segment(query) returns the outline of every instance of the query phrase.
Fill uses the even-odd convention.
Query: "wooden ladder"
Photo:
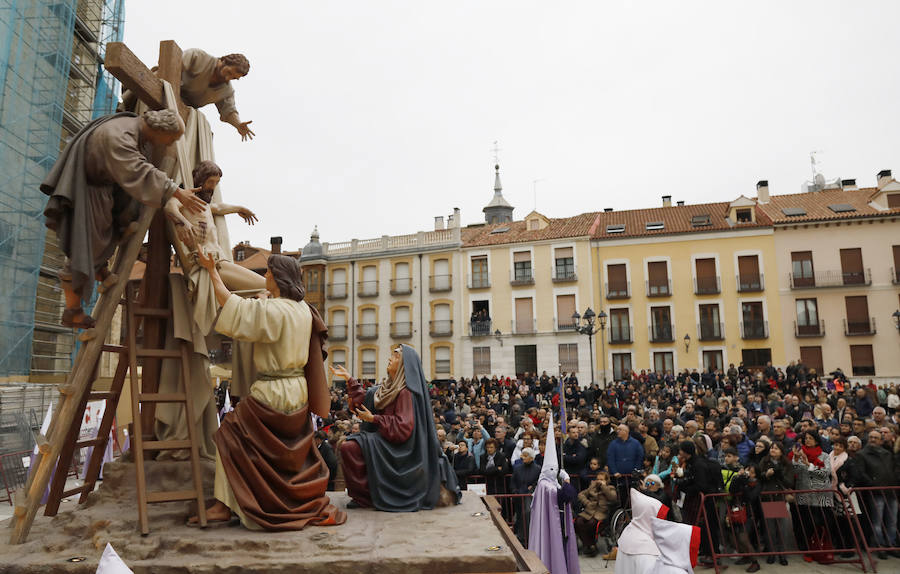
[[[197,500],[200,525],[206,526],[205,503],[203,495],[198,443],[194,421],[193,405],[187,392],[177,393],[146,393],[141,391],[137,368],[138,358],[180,359],[182,379],[189,382],[192,349],[189,343],[181,341],[177,350],[138,348],[136,335],[144,318],[172,320],[172,309],[157,309],[137,306],[133,286],[128,285],[124,299],[120,301],[124,308],[127,345],[103,345],[102,351],[119,353],[119,361],[109,392],[87,391],[81,398],[80,412],[84,412],[89,400],[108,400],[96,439],[79,440],[81,418],[74,418],[60,453],[44,513],[53,517],[57,512],[62,499],[80,493],[79,503],[85,502],[95,486],[125,380],[129,372],[133,425],[131,448],[136,468],[139,520],[142,534],[149,534],[148,503],[188,500]],[[147,491],[144,464],[145,452],[190,448],[193,480],[193,489],[180,491]],[[144,441],[140,403],[179,402],[184,404],[186,420],[190,421],[187,440]],[[66,473],[76,448],[93,447],[83,485],[65,491]]]

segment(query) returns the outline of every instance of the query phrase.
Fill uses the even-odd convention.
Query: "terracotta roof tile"
[[[731,230],[771,226],[771,220],[757,209],[757,221],[753,223],[730,224],[726,219],[729,209],[730,202],[713,203],[606,212],[598,213],[598,224],[591,236],[596,239],[614,239],[626,237],[637,237],[667,235],[683,233]],[[692,217],[709,215],[709,225],[693,226]],[[624,232],[612,233],[607,232],[608,226],[617,226],[625,224]],[[663,222],[662,229],[650,230],[646,229],[647,223]]]
[[[858,190],[825,189],[821,191],[771,196],[770,202],[760,206],[776,224],[792,223],[814,221],[825,221],[853,219],[882,216],[889,213],[900,213],[900,208],[895,208],[884,211],[870,206],[869,202],[878,191],[876,188],[863,188]],[[855,208],[855,211],[837,213],[828,207],[836,204],[847,204]],[[804,210],[806,215],[796,216],[787,216],[783,209],[798,208]]]
[[[598,214],[591,212],[565,218],[549,219],[549,224],[544,229],[536,230],[527,230],[525,221],[518,221],[463,228],[461,232],[462,248],[528,242],[584,236],[588,236]],[[508,231],[497,233],[490,232],[508,227]]]

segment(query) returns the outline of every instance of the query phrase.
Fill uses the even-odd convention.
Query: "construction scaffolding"
[[[101,67],[107,42],[121,40],[124,16],[123,0],[0,0],[0,173],[0,378],[65,373],[70,367],[75,344],[71,330],[59,327],[63,303],[56,276],[64,261],[54,233],[45,231],[42,213],[47,197],[39,192],[39,185],[67,141],[94,117],[113,111],[118,99],[118,83]]]

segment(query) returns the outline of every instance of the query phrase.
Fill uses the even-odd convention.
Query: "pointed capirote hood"
[[[619,551],[629,554],[644,554],[657,556],[661,553],[653,536],[653,518],[666,518],[669,508],[656,499],[648,496],[632,488],[630,494],[632,513],[632,519],[623,531],[619,539]]]
[[[700,527],[691,525],[671,522],[657,518],[652,518],[653,535],[660,552],[658,561],[687,573],[693,574],[693,567],[697,564],[700,542]]]
[[[546,437],[546,443],[541,472],[539,480],[548,480],[552,482],[556,488],[559,488],[558,476],[559,466],[557,455],[557,450],[554,429],[553,416],[550,412],[549,427]]]

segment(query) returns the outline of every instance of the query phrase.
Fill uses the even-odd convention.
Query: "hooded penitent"
[[[653,568],[648,574],[693,574],[693,568],[696,564],[700,545],[700,528],[696,526],[671,522],[653,517],[652,522],[653,533],[660,553]]]
[[[541,474],[533,493],[529,531],[528,548],[535,552],[552,574],[580,574],[580,566],[577,554],[577,544],[574,531],[571,504],[564,504],[565,532],[561,527],[559,496],[560,485],[557,478],[559,467],[552,415],[551,413]]]
[[[660,552],[653,536],[653,518],[666,518],[669,508],[657,500],[631,488],[630,495],[632,514],[632,520],[623,531],[618,541],[618,552],[615,569],[616,574],[646,574],[653,565]]]

